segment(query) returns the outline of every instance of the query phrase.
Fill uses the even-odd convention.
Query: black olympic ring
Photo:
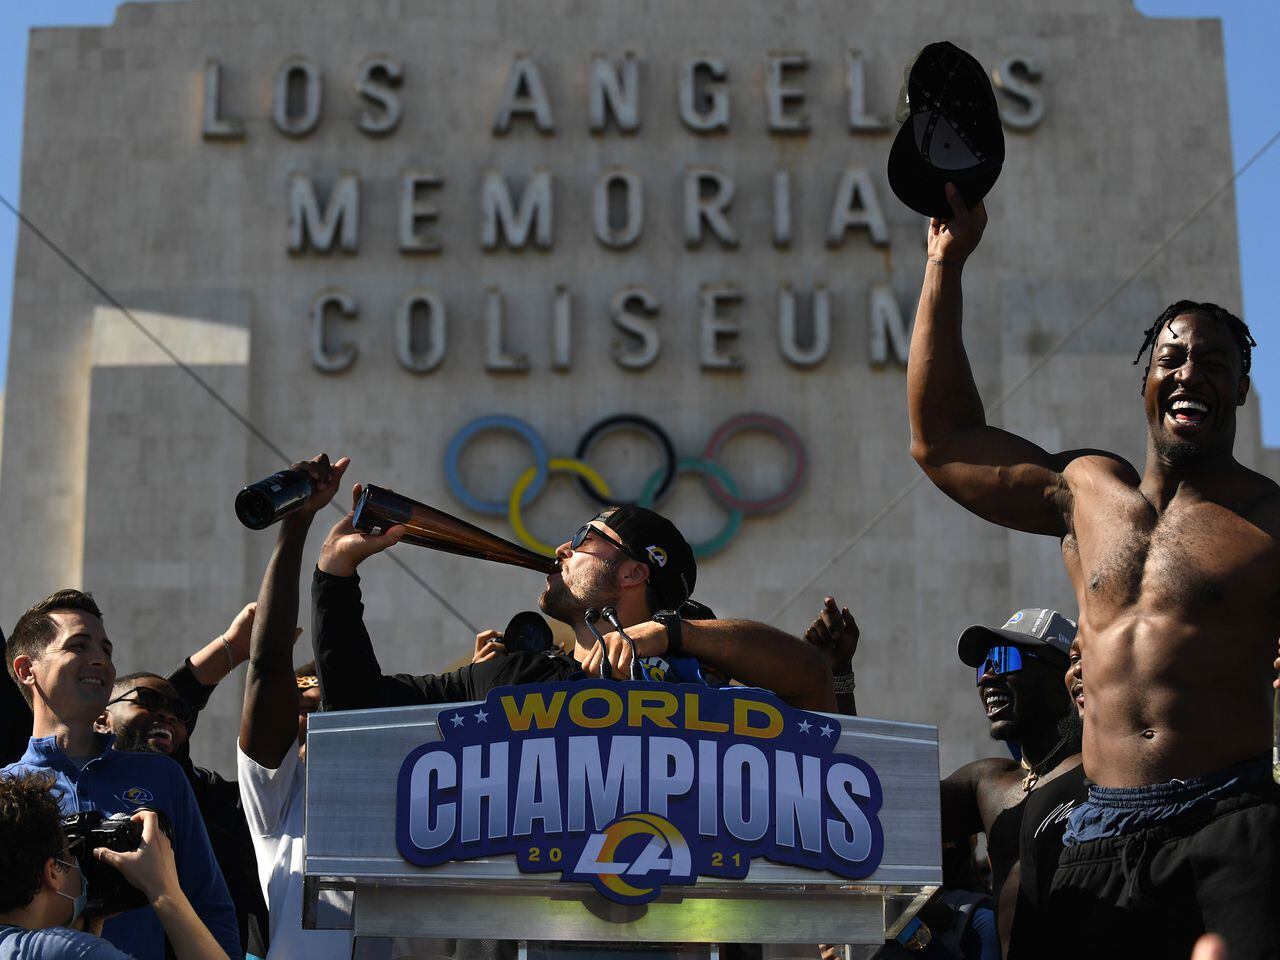
[[[637,414],[619,414],[603,419],[595,424],[583,435],[575,451],[575,459],[584,461],[597,440],[610,433],[620,430],[629,430],[647,434],[655,440],[662,450],[664,461],[661,471],[661,477],[651,498],[654,503],[663,499],[676,478],[678,458],[671,440],[663,429],[651,419]],[[578,477],[577,482],[582,492],[603,508],[613,505],[632,505],[636,502],[612,500],[604,496],[584,477]]]

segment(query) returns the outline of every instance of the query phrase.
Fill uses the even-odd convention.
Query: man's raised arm
[[[276,770],[298,736],[298,696],[293,664],[293,646],[297,638],[298,586],[302,556],[307,534],[315,514],[332,500],[350,460],[342,458],[332,465],[324,454],[313,460],[295,464],[294,468],[308,471],[314,492],[304,505],[281,521],[277,542],[260,587],[252,629],[239,741],[242,752],[261,767]]]
[[[954,217],[945,222],[934,219],[930,226],[925,274],[912,336],[908,366],[908,394],[912,455],[935,485],[953,499],[984,519],[1019,530],[1062,537],[1067,531],[1069,493],[1061,472],[1071,455],[1053,456],[1029,441],[989,425],[963,344],[961,329],[962,303],[961,275],[965,261],[979,243],[988,218],[982,204],[969,211],[952,185],[946,187]]]

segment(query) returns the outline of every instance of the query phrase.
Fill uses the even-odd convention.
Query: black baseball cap
[[[970,209],[984,198],[998,178],[1005,156],[1004,137],[994,93],[985,69],[972,55],[946,40],[926,45],[907,66],[895,117],[901,125],[888,158],[888,180],[893,191],[904,204],[925,216],[948,219],[953,215],[945,194],[945,183],[952,182]]]
[[[1043,608],[1028,608],[1014,612],[1001,628],[994,628],[983,625],[970,626],[962,632],[957,641],[957,653],[961,661],[971,667],[981,666],[992,647],[1007,644],[1033,648],[1045,646],[1060,654],[1065,667],[1071,646],[1077,632],[1077,624],[1057,611]]]
[[[646,564],[650,571],[649,579],[661,599],[661,608],[674,610],[682,606],[692,594],[696,581],[697,567],[691,546],[671,521],[649,509],[627,504],[601,514],[597,517],[611,528],[634,558]]]

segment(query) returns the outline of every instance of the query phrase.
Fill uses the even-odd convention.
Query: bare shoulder
[[[1253,470],[1241,467],[1241,480],[1238,486],[1240,508],[1238,512],[1247,520],[1255,524],[1272,537],[1280,540],[1280,485],[1270,478]]]
[[[975,784],[990,780],[991,778],[1016,772],[1020,769],[1018,764],[1010,758],[983,758],[966,764],[959,768],[946,778],[946,782],[953,784],[966,783]]]
[[[1080,484],[1094,485],[1102,481],[1112,480],[1136,488],[1142,477],[1132,464],[1117,454],[1103,450],[1086,448],[1057,453],[1061,471],[1068,485],[1073,488]]]

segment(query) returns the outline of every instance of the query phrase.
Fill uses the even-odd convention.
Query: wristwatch
[[[676,656],[681,654],[682,646],[681,620],[678,614],[672,611],[658,611],[651,616],[654,621],[663,625],[666,630],[668,641],[666,656]]]

